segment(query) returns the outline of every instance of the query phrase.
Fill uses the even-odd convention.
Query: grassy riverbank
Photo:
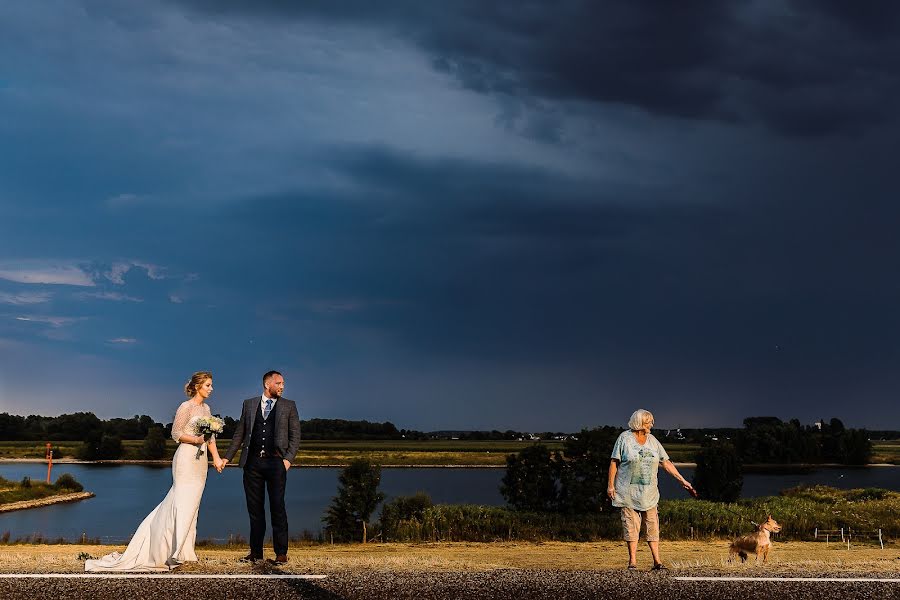
[[[622,569],[626,563],[627,554],[621,541],[588,543],[488,543],[391,544],[291,545],[288,563],[277,570],[282,573],[338,573],[351,571],[428,572],[476,572],[527,569],[569,571]],[[729,541],[725,540],[703,541],[662,541],[661,548],[663,559],[674,572],[689,572],[698,568],[745,575],[818,573],[828,571],[846,575],[900,572],[897,547],[855,546],[847,551],[846,545],[809,542],[775,542],[766,567],[727,562]],[[0,555],[0,573],[82,573],[84,555],[97,557],[125,546],[69,545],[6,545]],[[230,574],[267,572],[270,568],[263,564],[255,567],[237,561],[246,553],[246,547],[204,547],[197,550],[199,562],[185,565],[178,572],[202,574]],[[643,569],[649,568],[651,561],[646,545],[640,544],[638,564]],[[269,546],[264,552],[267,557],[274,556]]]
[[[357,441],[353,440],[329,441],[303,441],[296,463],[308,466],[345,466],[354,459],[361,458],[383,466],[465,466],[505,467],[506,455],[520,451],[535,442],[528,441],[406,440]],[[43,459],[46,447],[41,442],[0,441],[0,459]],[[873,464],[880,463],[900,465],[900,441],[874,442]],[[700,446],[695,444],[666,443],[665,447],[673,461],[679,463],[693,463]],[[123,442],[124,452],[120,460],[142,460],[143,440],[127,440]],[[76,458],[81,441],[62,441],[52,443],[65,459]],[[170,461],[177,446],[172,440],[167,440],[167,455],[161,460]],[[562,450],[562,442],[550,440],[539,442],[554,450]],[[226,448],[230,440],[219,440],[219,448]]]
[[[805,541],[813,540],[817,530],[852,530],[860,541],[877,542],[877,530],[881,528],[884,539],[900,539],[900,493],[878,489],[841,490],[822,486],[786,490],[779,496],[749,498],[728,504],[697,500],[663,500],[659,506],[661,527],[667,539],[718,538],[733,537],[753,530],[750,521],[762,522],[770,513],[782,526],[780,540]],[[385,520],[380,525],[384,541],[397,542],[585,541],[618,538],[621,534],[619,515],[616,510],[584,515],[518,512],[507,508],[471,505],[436,505]]]
[[[83,492],[83,487],[71,475],[65,474],[58,478],[56,482],[52,484],[40,481],[33,481],[27,477],[18,482],[10,481],[0,476],[0,512],[36,507],[55,503],[78,500],[93,496],[90,492]]]

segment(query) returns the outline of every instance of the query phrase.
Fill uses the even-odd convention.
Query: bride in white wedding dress
[[[196,372],[185,386],[185,392],[190,398],[179,406],[173,421],[172,436],[179,444],[172,462],[173,484],[165,498],[143,521],[135,532],[124,553],[113,552],[99,559],[85,561],[85,571],[168,571],[184,562],[198,561],[194,549],[198,512],[207,477],[208,461],[205,455],[197,456],[197,448],[206,446],[217,470],[221,472],[225,462],[219,458],[214,436],[207,442],[202,435],[195,435],[191,429],[192,419],[210,416],[211,412],[205,401],[213,390],[211,372]]]

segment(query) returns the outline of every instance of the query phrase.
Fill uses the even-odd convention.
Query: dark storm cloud
[[[889,3],[867,4],[796,2],[786,4],[775,2],[595,2],[591,1],[486,3],[482,2],[426,3],[413,2],[361,3],[184,0],[184,5],[217,14],[250,14],[269,19],[320,19],[352,25],[376,25],[410,40],[428,52],[435,69],[455,76],[467,89],[532,104],[559,101],[623,104],[660,116],[730,122],[759,122],[782,135],[802,137],[858,132],[894,118],[900,84],[900,42],[888,33],[897,31],[898,9]],[[552,127],[538,139],[558,141]]]
[[[899,299],[897,285],[870,272],[898,253],[887,225],[900,217],[890,203],[873,201],[865,218],[855,214],[850,201],[839,192],[783,204],[781,200],[719,203],[693,203],[686,192],[573,180],[537,170],[456,160],[427,160],[381,148],[350,148],[324,154],[322,159],[362,192],[327,198],[298,194],[249,199],[231,218],[242,220],[258,212],[280,215],[286,238],[300,240],[293,249],[297,256],[322,257],[328,248],[328,261],[308,271],[319,295],[360,299],[359,309],[335,314],[335,320],[381,330],[401,340],[407,354],[437,360],[468,358],[500,363],[535,364],[620,365],[624,370],[647,360],[661,369],[695,373],[698,378],[734,377],[758,368],[774,383],[803,378],[833,380],[862,368],[887,367],[897,354],[898,323],[884,320]],[[836,367],[832,375],[819,373],[822,363]]]

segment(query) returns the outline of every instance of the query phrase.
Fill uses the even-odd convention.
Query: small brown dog
[[[729,560],[733,560],[735,553],[739,556],[742,563],[746,561],[749,553],[755,553],[758,564],[760,556],[765,564],[771,545],[770,532],[778,533],[782,527],[769,515],[766,521],[760,524],[756,532],[737,538],[730,546]]]

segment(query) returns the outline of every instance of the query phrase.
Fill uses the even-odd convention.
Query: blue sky
[[[898,356],[897,205],[898,9],[891,4],[854,7],[839,2],[629,3],[608,2],[512,3],[150,1],[132,4],[88,0],[8,4],[0,12],[0,412],[50,414],[88,410],[105,417],[145,414],[169,421],[191,371],[215,372],[214,410],[237,417],[241,399],[257,393],[262,372],[279,368],[304,417],[386,420],[416,429],[573,429],[622,422],[638,407],[651,409],[661,427],[738,425],[745,416],[770,415],[810,422],[835,415],[856,426],[900,428]]]

